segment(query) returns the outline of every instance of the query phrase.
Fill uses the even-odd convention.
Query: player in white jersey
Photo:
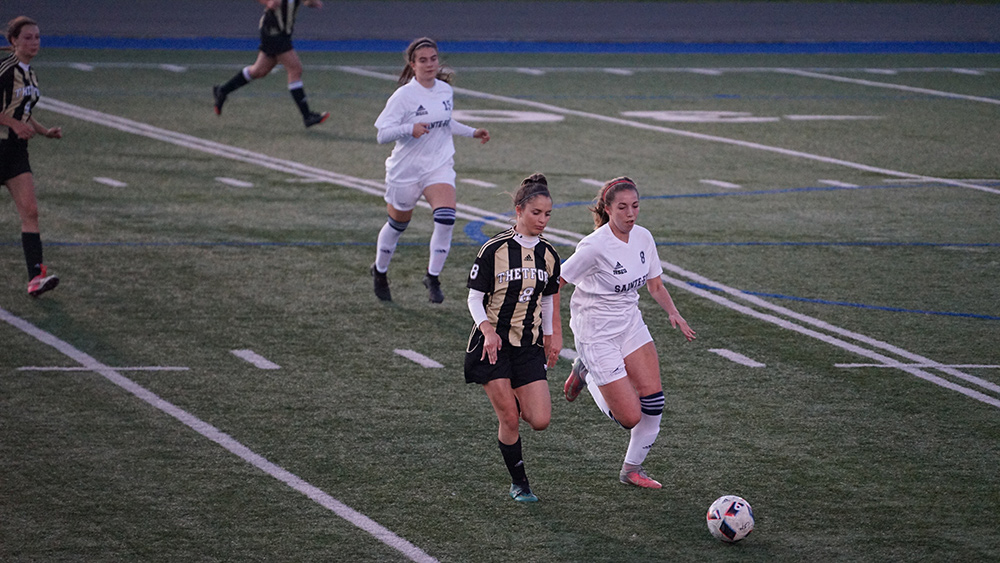
[[[563,388],[568,401],[573,401],[585,385],[602,412],[631,432],[631,438],[619,476],[621,482],[647,488],[660,488],[661,484],[648,476],[642,465],[658,434],[664,403],[658,356],[653,340],[638,308],[639,290],[645,285],[656,302],[667,312],[672,326],[680,329],[688,341],[695,339],[695,333],[679,313],[661,279],[662,269],[653,238],[649,231],[635,224],[639,209],[639,196],[635,183],[627,177],[618,177],[604,184],[593,210],[596,230],[580,241],[574,254],[565,261],[561,270],[561,282],[577,285],[571,299],[571,327],[579,356]]]
[[[452,119],[453,90],[449,83],[451,73],[442,69],[439,61],[437,44],[429,38],[419,38],[411,43],[405,54],[407,63],[399,79],[400,86],[389,99],[375,123],[378,133],[377,140],[381,144],[395,141],[395,147],[386,161],[386,195],[388,220],[378,234],[376,258],[370,269],[376,296],[382,301],[392,301],[386,273],[400,236],[409,224],[418,199],[423,195],[433,210],[434,229],[430,241],[430,256],[423,282],[428,291],[430,302],[441,303],[444,298],[438,277],[449,253],[457,203],[453,163],[454,147],[452,135],[475,137],[485,144],[490,138],[487,129],[475,129]]]

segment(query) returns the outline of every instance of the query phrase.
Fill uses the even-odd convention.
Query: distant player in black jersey
[[[254,64],[244,68],[223,85],[217,85],[213,87],[215,113],[221,116],[222,108],[229,94],[253,80],[266,76],[280,63],[286,70],[289,90],[302,115],[305,126],[309,127],[322,123],[328,119],[329,112],[317,113],[310,110],[302,82],[302,64],[292,44],[291,38],[298,8],[301,3],[312,8],[322,8],[322,0],[258,0],[266,9],[259,23],[261,39],[258,56]]]
[[[40,32],[37,23],[29,17],[21,16],[10,21],[5,35],[11,47],[2,49],[11,53],[0,61],[0,184],[6,185],[13,198],[21,220],[22,244],[27,264],[29,281],[28,294],[35,297],[58,286],[59,278],[48,274],[43,262],[36,193],[27,148],[28,140],[37,135],[55,139],[62,138],[61,128],[45,128],[31,114],[39,98],[38,82],[30,63],[40,50]]]
[[[546,376],[546,368],[554,366],[563,344],[558,295],[560,272],[560,260],[552,245],[541,236],[551,216],[552,202],[544,174],[535,174],[524,180],[514,196],[516,226],[490,239],[481,249],[470,272],[468,305],[475,324],[467,348],[465,363],[465,381],[482,385],[497,415],[499,423],[498,436],[499,448],[512,480],[509,496],[519,502],[539,501],[529,486],[522,456],[519,422],[522,418],[535,430],[547,429],[551,416],[551,401]]]

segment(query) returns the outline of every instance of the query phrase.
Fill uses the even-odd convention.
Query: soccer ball
[[[742,540],[754,530],[754,518],[751,506],[745,499],[734,495],[725,495],[714,501],[709,508],[706,517],[708,529],[714,537],[724,542],[732,543]]]

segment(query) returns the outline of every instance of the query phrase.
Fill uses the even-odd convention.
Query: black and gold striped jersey
[[[560,259],[552,245],[543,237],[539,237],[533,246],[524,246],[519,240],[525,239],[512,228],[495,236],[485,243],[478,255],[470,272],[467,287],[484,293],[484,305],[489,321],[494,327],[504,343],[516,346],[540,345],[542,341],[541,310],[540,300],[543,295],[553,295],[559,291]]]
[[[293,31],[296,16],[301,0],[281,0],[279,7],[273,10],[266,10],[261,18],[259,25],[262,34],[267,35],[286,35],[291,36]]]
[[[11,54],[0,62],[0,111],[13,119],[23,122],[27,122],[36,103],[40,96],[35,73],[29,66],[21,63],[15,55]],[[9,138],[16,138],[9,127],[0,127],[0,140],[5,140]]]

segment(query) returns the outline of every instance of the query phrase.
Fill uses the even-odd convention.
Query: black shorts
[[[492,380],[505,378],[510,380],[512,388],[517,388],[535,381],[546,380],[546,363],[544,349],[539,345],[525,346],[514,346],[504,342],[499,351],[496,364],[490,364],[488,358],[479,359],[483,356],[484,337],[477,327],[471,336],[465,359],[465,379],[467,383],[484,384]]]
[[[25,173],[31,173],[28,155],[27,145],[27,141],[15,137],[2,140],[0,140],[0,184],[4,184],[8,180]],[[13,132],[8,133],[13,136]]]
[[[286,52],[293,50],[293,47],[290,35],[279,32],[269,33],[266,29],[261,31],[261,42],[258,50],[269,56],[275,57]]]

